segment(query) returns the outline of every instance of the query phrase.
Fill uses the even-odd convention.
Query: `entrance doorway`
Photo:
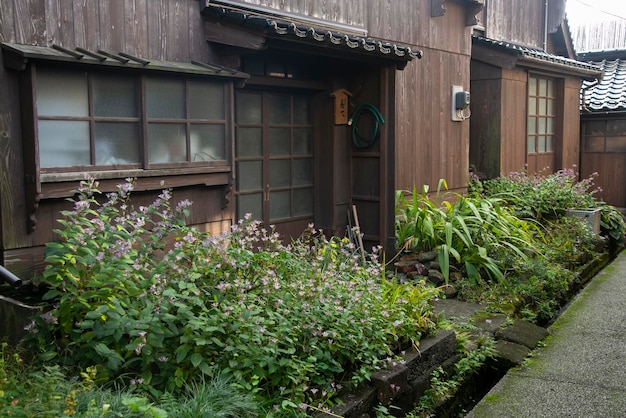
[[[242,218],[249,212],[253,219],[261,220],[267,225],[275,225],[277,232],[286,238],[299,236],[309,223],[313,223],[314,207],[314,179],[313,126],[311,112],[311,97],[307,95],[277,92],[241,91],[236,93],[235,106],[236,119],[235,148],[236,180],[235,192],[237,220]]]

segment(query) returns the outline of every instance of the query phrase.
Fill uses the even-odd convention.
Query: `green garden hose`
[[[386,122],[379,110],[374,106],[370,104],[363,104],[358,106],[352,115],[349,121],[349,125],[351,125],[353,143],[357,149],[364,149],[374,145],[380,134],[380,126]],[[372,134],[369,138],[364,138],[359,129],[358,122],[361,116],[364,111],[371,113],[373,119],[374,127]]]

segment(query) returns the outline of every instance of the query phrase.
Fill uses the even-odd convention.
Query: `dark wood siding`
[[[492,39],[505,40],[524,45],[542,48],[544,40],[544,30],[545,0],[525,0],[521,1],[501,0],[488,0],[486,8],[487,14],[485,28],[485,36]]]

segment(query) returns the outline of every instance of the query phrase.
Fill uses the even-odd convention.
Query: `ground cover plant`
[[[578,181],[573,168],[550,174],[530,175],[524,172],[518,172],[487,181],[472,179],[467,195],[445,193],[445,183],[436,193],[398,192],[396,199],[396,237],[399,250],[415,252],[438,250],[440,269],[447,278],[451,267],[461,272],[461,279],[454,284],[459,292],[458,297],[469,301],[487,303],[495,310],[543,324],[551,320],[576,286],[580,269],[608,244],[609,249],[619,248],[624,242],[625,225],[623,217],[617,210],[593,198],[598,189],[593,184],[594,176]],[[576,218],[563,216],[572,208],[599,208],[601,212],[601,236],[593,236],[588,224]]]
[[[423,284],[402,284],[384,279],[383,268],[375,253],[364,262],[356,247],[346,239],[328,238],[312,227],[298,240],[285,246],[272,231],[263,230],[258,222],[243,219],[224,235],[210,236],[184,225],[190,201],[171,205],[171,194],[166,189],[151,206],[134,208],[129,200],[133,183],[120,184],[116,193],[100,196],[95,182],[84,182],[72,209],[63,213],[58,241],[47,246],[48,267],[37,283],[49,289],[45,297],[52,303],[51,309],[33,318],[27,343],[40,353],[39,358],[77,371],[93,367],[93,382],[143,391],[155,401],[182,393],[188,385],[217,378],[227,379],[235,390],[253,395],[263,416],[295,416],[326,407],[335,394],[364,381],[403,348],[418,343],[420,338],[437,327],[429,302],[439,291]]]

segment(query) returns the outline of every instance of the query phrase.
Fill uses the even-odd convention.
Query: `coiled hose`
[[[365,149],[373,145],[379,137],[381,125],[385,123],[384,117],[376,107],[370,104],[362,104],[357,107],[349,121],[349,125],[351,125],[353,143],[357,149]],[[374,126],[372,134],[369,138],[365,138],[360,131],[358,122],[363,112],[367,112],[372,115]]]

